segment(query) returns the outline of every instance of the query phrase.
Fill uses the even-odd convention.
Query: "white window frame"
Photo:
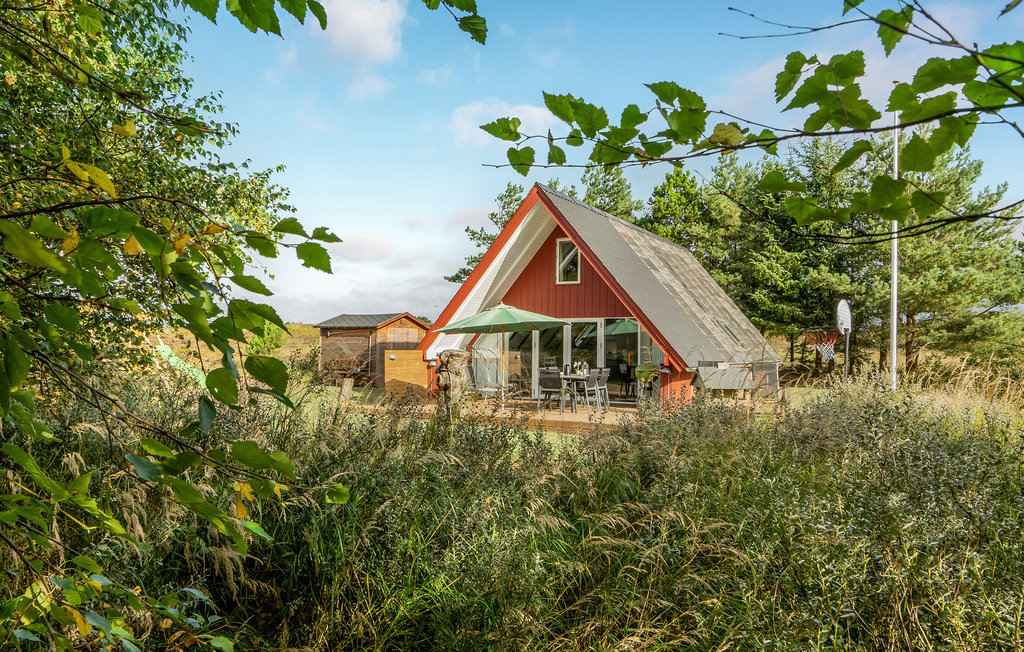
[[[582,269],[580,251],[578,247],[572,242],[571,238],[557,238],[556,243],[555,274],[556,285],[561,285],[580,284],[582,277]],[[573,281],[561,281],[561,272],[564,266],[560,254],[562,242],[569,242],[573,245],[576,256],[577,280]]]

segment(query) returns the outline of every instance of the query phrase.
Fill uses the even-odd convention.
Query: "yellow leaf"
[[[242,494],[240,492],[236,494],[235,500],[236,516],[239,519],[246,519],[248,515],[248,512],[244,504]]]
[[[70,171],[82,181],[89,181],[89,175],[78,163],[68,160],[67,159],[64,163],[68,169]]]
[[[201,231],[200,235],[211,235],[220,233],[226,231],[228,227],[214,223],[208,225]]]
[[[62,253],[66,255],[70,253],[76,249],[79,243],[79,236],[77,232],[77,228],[72,228],[69,234],[69,237],[62,242]]]
[[[168,639],[167,643],[172,643],[177,639],[184,635],[186,633],[182,630],[179,630]]]
[[[144,250],[134,235],[130,235],[125,241],[123,247],[125,252],[129,255],[135,256],[144,252]]]
[[[242,483],[235,481],[234,486],[235,490],[242,495],[245,499],[249,501],[253,501],[253,495],[251,485],[248,483]]]
[[[117,133],[126,137],[132,137],[136,132],[135,122],[130,118],[125,120],[124,125],[114,125],[113,130]]]
[[[161,629],[166,629],[172,626],[173,622],[170,618],[165,618],[157,625]]]
[[[88,638],[92,632],[92,627],[86,621],[80,612],[75,609],[69,609],[70,612],[74,620],[80,635],[84,638]]]
[[[67,161],[70,157],[70,152],[68,148],[63,145],[61,146],[63,161]]]
[[[175,250],[179,255],[184,253],[185,248],[192,239],[190,235],[185,233],[181,233],[174,237],[173,246]]]
[[[281,484],[273,483],[273,490],[279,500],[282,500],[282,488]]]
[[[78,164],[87,171],[93,182],[103,190],[106,194],[112,198],[118,198],[114,186],[106,172],[99,168],[85,163]]]
[[[730,124],[719,123],[715,127],[712,134],[708,139],[712,144],[723,146],[735,146],[744,142],[743,132],[734,125]]]

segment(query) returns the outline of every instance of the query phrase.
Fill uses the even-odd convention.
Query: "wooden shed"
[[[320,370],[333,379],[352,377],[359,383],[371,383],[383,388],[385,381],[385,358],[387,350],[412,350],[416,348],[428,330],[428,325],[406,312],[382,314],[341,314],[315,325],[320,329],[321,344],[319,364]]]

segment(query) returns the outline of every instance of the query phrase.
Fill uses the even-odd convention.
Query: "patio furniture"
[[[505,392],[507,386],[505,370],[505,333],[539,330],[566,324],[563,320],[527,311],[503,304],[499,304],[470,317],[450,323],[444,327],[435,329],[439,333],[502,333],[501,342],[500,371],[498,371],[497,390],[501,400],[502,410],[504,406]]]
[[[584,400],[587,406],[588,413],[590,409],[591,399],[593,399],[595,409],[599,409],[601,405],[601,394],[598,386],[601,372],[600,369],[595,368],[590,371],[582,382],[582,386],[584,394]]]
[[[610,367],[603,367],[598,370],[599,372],[597,386],[598,396],[604,398],[605,407],[610,409],[610,398],[607,385],[611,371]]]
[[[575,393],[567,383],[563,375],[556,369],[545,369],[539,369],[538,382],[539,391],[537,406],[540,410],[543,400],[545,405],[549,404],[553,399],[558,398],[560,407],[560,414],[564,413],[565,402],[568,397],[572,401],[571,406],[572,412],[576,411]]]
[[[627,398],[631,395],[635,395],[635,386],[633,372],[634,368],[632,365],[625,363],[619,363],[620,377],[620,392]]]

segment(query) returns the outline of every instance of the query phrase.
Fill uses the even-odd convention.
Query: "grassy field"
[[[273,540],[251,537],[249,557],[241,558],[226,539],[171,502],[162,490],[110,477],[102,495],[151,547],[144,551],[123,549],[83,534],[65,543],[99,557],[108,573],[153,592],[193,586],[212,598],[180,605],[204,617],[203,631],[231,637],[238,650],[517,650],[920,650],[1022,649],[1024,584],[1021,413],[965,392],[942,401],[910,390],[892,395],[880,379],[862,378],[848,385],[823,388],[778,412],[753,414],[721,402],[702,402],[674,411],[642,410],[616,428],[554,439],[516,420],[419,418],[409,404],[396,402],[373,414],[339,409],[333,390],[306,382],[294,413],[262,399],[221,415],[209,434],[190,434],[209,449],[243,437],[290,455],[306,483],[344,482],[352,493],[348,505],[326,505],[320,495],[293,492],[247,505]],[[61,459],[74,449],[81,468],[102,468],[110,451],[100,430],[81,427],[97,418],[78,402],[55,402],[51,428],[60,442],[34,444],[35,454]],[[120,392],[123,400],[156,423],[179,429],[194,408],[193,390],[135,378]],[[193,479],[229,511],[239,499],[231,481],[214,476]],[[146,649],[164,649],[173,631],[140,624]]]

